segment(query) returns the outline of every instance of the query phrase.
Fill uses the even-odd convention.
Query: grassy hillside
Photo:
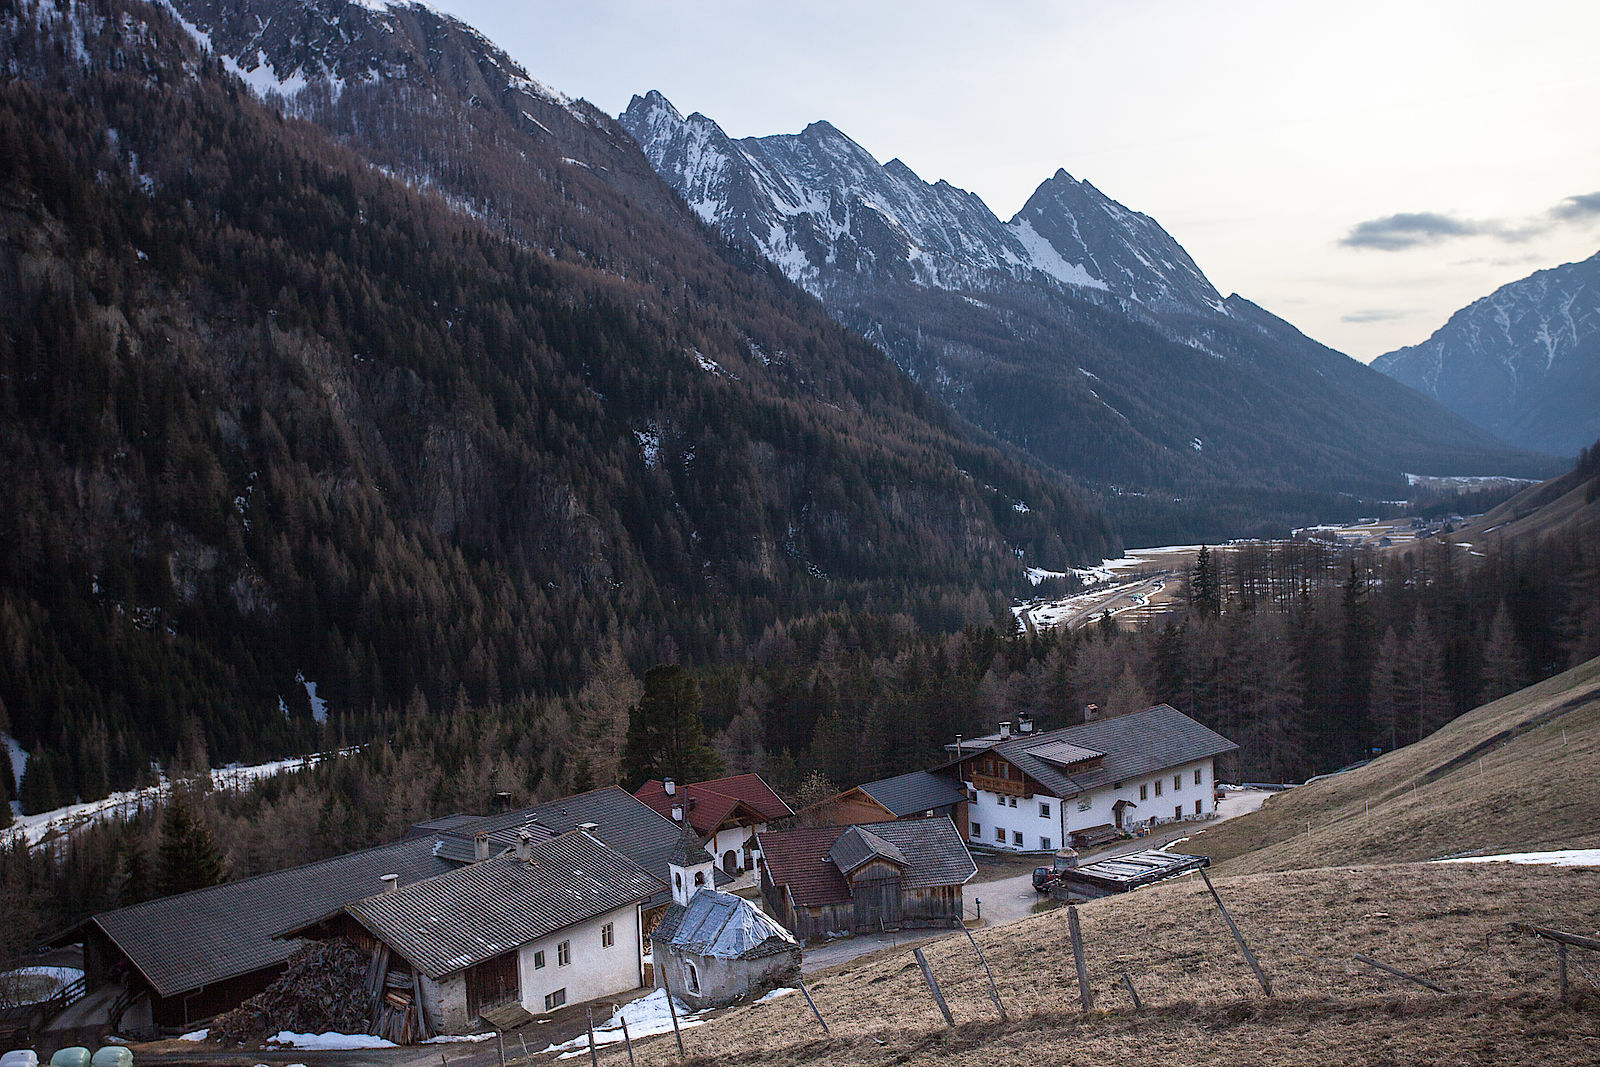
[[[1507,929],[1515,921],[1591,931],[1600,922],[1600,869],[1418,864],[1264,874],[1219,880],[1219,889],[1274,985],[1274,998],[1263,997],[1198,877],[1090,904],[1080,909],[1096,1011],[1080,1014],[1065,912],[1058,910],[978,933],[1011,1020],[999,1022],[974,954],[959,934],[924,949],[957,1021],[953,1031],[943,1025],[909,951],[857,963],[813,979],[810,989],[832,1032],[824,1037],[799,996],[741,1009],[683,1035],[690,1063],[735,1065],[942,1063],[966,1065],[1091,1063],[1264,1064],[1444,1062],[1478,1063],[1582,1061],[1600,1035],[1600,1012],[1556,1007],[1554,953],[1546,946]],[[1438,995],[1378,973],[1352,959],[1357,952],[1427,977],[1451,992]],[[1145,1004],[1138,1014],[1118,980],[1127,972]]]
[[[1600,531],[1600,445],[1595,452],[1586,451],[1574,469],[1560,476],[1530,487],[1460,529],[1451,539],[1475,545],[1497,541],[1512,542],[1531,542],[1552,534],[1566,534],[1594,539]]]
[[[1259,812],[1197,835],[1184,847],[1213,858],[1223,873],[1239,873],[1345,864],[1421,860],[1449,855],[1600,846],[1600,658],[1463,715],[1421,741],[1385,755],[1365,767],[1274,796]]]

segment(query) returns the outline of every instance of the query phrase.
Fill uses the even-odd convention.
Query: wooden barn
[[[891,819],[947,817],[958,827],[966,827],[968,795],[963,786],[952,777],[920,770],[854,787],[797,812],[803,825],[827,824],[845,826],[871,823]]]
[[[963,917],[962,887],[977,871],[961,835],[948,818],[928,818],[850,826],[810,827],[761,833],[759,843],[765,860],[760,887],[769,912],[799,939],[806,940],[846,932],[959,926]]]

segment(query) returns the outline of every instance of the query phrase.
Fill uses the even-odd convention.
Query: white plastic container
[[[0,1058],[0,1067],[38,1067],[39,1061],[36,1051],[29,1049],[6,1051]]]

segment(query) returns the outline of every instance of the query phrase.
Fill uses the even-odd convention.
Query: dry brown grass
[[[1198,878],[1192,877],[1080,908],[1097,1011],[1076,1012],[1076,981],[1063,910],[977,933],[1012,1019],[999,1023],[974,955],[960,934],[924,948],[957,1020],[955,1030],[944,1027],[909,951],[847,965],[812,980],[811,990],[833,1033],[824,1038],[800,996],[735,1010],[683,1036],[692,1063],[873,1064],[945,1062],[971,1065],[1092,1063],[1235,1064],[1587,1062],[1600,1038],[1600,999],[1562,1007],[1555,1003],[1554,956],[1546,944],[1508,932],[1509,922],[1524,921],[1593,933],[1600,924],[1600,870],[1422,864],[1271,873],[1218,880],[1220,891],[1274,984],[1275,998],[1263,997]],[[1358,952],[1426,976],[1452,991],[1441,996],[1371,970],[1352,959]],[[1126,971],[1146,1004],[1137,1015],[1117,978]],[[641,1052],[645,1063],[664,1052],[669,1036]]]
[[[1183,850],[1211,856],[1224,874],[1358,863],[1419,860],[1454,855],[1600,846],[1600,663],[1598,659],[1464,715],[1421,742],[1385,755],[1366,767],[1273,796],[1261,810],[1194,836]]]

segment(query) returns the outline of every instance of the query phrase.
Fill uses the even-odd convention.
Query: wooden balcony
[[[971,781],[977,789],[1003,795],[1031,798],[1032,792],[1025,781],[995,777],[973,771]]]

